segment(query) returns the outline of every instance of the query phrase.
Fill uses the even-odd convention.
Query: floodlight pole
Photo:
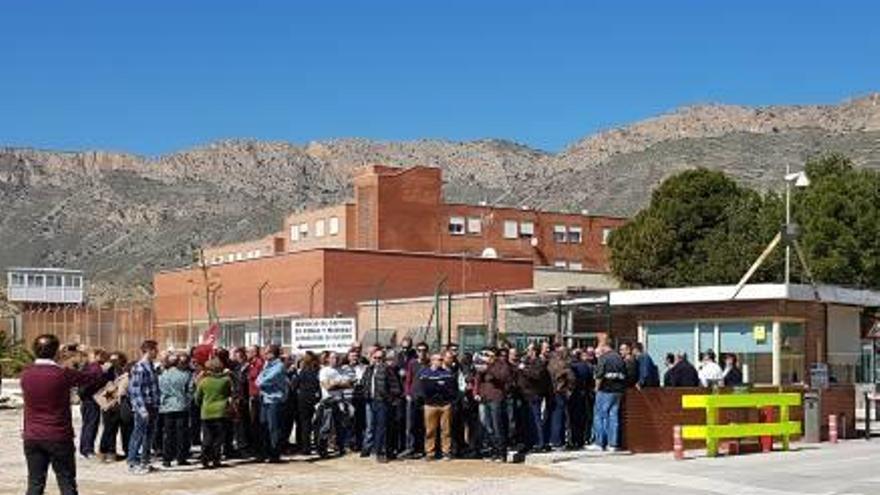
[[[790,267],[791,257],[791,247],[789,242],[785,242],[785,256],[784,281],[786,293],[788,293],[790,282],[790,277],[791,271]],[[786,179],[786,202],[785,200],[786,216],[785,227],[787,232],[791,223],[791,181]],[[791,174],[791,167],[788,163],[786,166],[786,178]]]

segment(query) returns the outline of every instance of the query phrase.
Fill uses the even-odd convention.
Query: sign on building
[[[356,333],[355,318],[316,318],[312,319],[292,319],[292,347],[294,352],[303,352],[307,351],[320,352],[324,351],[345,352],[356,342]]]

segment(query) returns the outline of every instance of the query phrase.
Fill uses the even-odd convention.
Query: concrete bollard
[[[673,447],[674,459],[679,460],[684,460],[684,449],[682,435],[682,428],[679,424],[673,427]]]
[[[830,414],[829,417],[829,441],[832,443],[838,443],[838,423],[836,414]]]

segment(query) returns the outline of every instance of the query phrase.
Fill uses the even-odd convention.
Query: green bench
[[[719,440],[758,437],[781,437],[784,451],[789,449],[790,435],[801,435],[801,422],[790,420],[790,407],[800,406],[803,400],[800,393],[747,393],[745,394],[699,395],[682,395],[682,409],[705,409],[706,417],[706,425],[683,425],[682,430],[682,438],[686,440],[702,440],[706,441],[707,455],[711,457],[717,456]],[[769,423],[742,423],[718,424],[718,412],[722,409],[738,409],[749,408],[762,409],[768,407],[779,407],[778,422]]]

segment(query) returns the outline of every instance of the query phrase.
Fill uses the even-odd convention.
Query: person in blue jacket
[[[284,404],[286,404],[289,387],[288,379],[284,362],[281,358],[281,350],[279,345],[272,344],[267,347],[266,358],[268,359],[256,380],[256,384],[259,389],[261,402],[260,417],[264,433],[268,437],[263,439],[268,455],[268,462],[275,463],[280,461],[280,453],[282,442],[281,436],[283,421]]]

